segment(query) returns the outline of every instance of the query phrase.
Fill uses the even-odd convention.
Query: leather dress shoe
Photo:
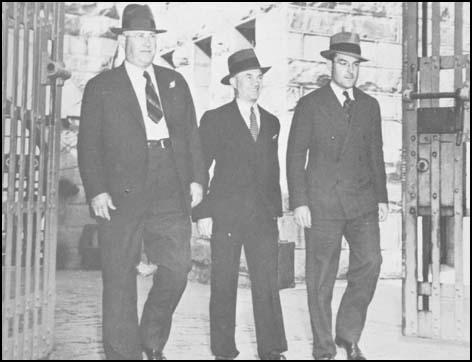
[[[263,358],[260,359],[265,360],[287,360],[287,358],[282,354],[278,352],[272,352],[268,354],[261,357]]]
[[[341,338],[337,337],[336,336],[335,341],[335,342],[339,347],[344,348],[347,354],[347,359],[350,360],[366,360],[368,359],[364,356],[357,343],[351,342],[349,342]]]
[[[167,359],[163,354],[162,352],[156,350],[150,349],[145,349],[145,353],[149,361],[150,360],[167,360]]]
[[[334,360],[334,357],[332,355],[328,354],[326,355],[324,355],[318,358],[314,358],[317,360]]]

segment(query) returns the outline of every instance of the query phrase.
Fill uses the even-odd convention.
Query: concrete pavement
[[[92,271],[58,271],[57,276],[57,294],[55,347],[49,359],[78,360],[76,359],[104,359],[101,341],[101,285],[100,272]],[[367,322],[360,345],[369,359],[387,359],[412,360],[470,359],[470,343],[464,344],[403,337],[401,333],[401,282],[396,280],[381,280],[379,284],[367,318]],[[175,313],[173,329],[165,353],[169,359],[182,360],[197,360],[212,359],[209,344],[209,325],[208,308],[210,293],[210,286],[191,281]],[[289,359],[311,359],[311,335],[305,287],[302,283],[295,288],[281,291],[281,297],[289,349],[286,355]],[[238,359],[257,359],[250,289],[240,288],[238,295],[237,328],[237,344],[241,353]],[[141,309],[150,286],[151,278],[138,280],[139,305]],[[338,281],[335,288],[333,304],[333,313],[337,310],[346,282]],[[339,351],[336,359],[344,359],[343,351]]]

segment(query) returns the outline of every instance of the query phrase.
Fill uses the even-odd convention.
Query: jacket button
[[[335,136],[331,136],[331,140],[335,140]]]
[[[130,194],[130,189],[128,188],[124,190],[124,193],[128,194],[129,192]]]

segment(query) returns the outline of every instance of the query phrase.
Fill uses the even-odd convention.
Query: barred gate
[[[67,75],[58,62],[62,59],[64,12],[64,3],[2,2],[2,359],[38,359],[49,355],[53,345],[54,310],[55,304],[55,270],[57,219],[57,190],[59,153],[61,86]]]
[[[455,2],[450,12],[446,12],[442,3],[434,2],[404,3],[403,20],[403,61],[403,153],[404,159],[403,200],[403,246],[404,268],[403,291],[403,331],[405,335],[470,342],[470,280],[466,279],[470,272],[470,255],[467,251],[470,235],[467,225],[470,221],[470,76],[470,50],[464,47],[467,28],[464,24],[470,13],[463,2]]]

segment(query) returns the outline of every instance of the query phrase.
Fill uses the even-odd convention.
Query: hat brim
[[[156,33],[156,34],[163,33],[167,32],[167,30],[161,29],[126,29],[114,27],[111,27],[110,30],[112,32],[115,34],[120,35],[124,32],[127,31],[148,31]]]
[[[225,85],[230,85],[230,79],[241,72],[254,69],[260,69],[262,73],[263,74],[264,74],[269,70],[271,69],[271,66],[267,67],[258,67],[245,69],[237,73],[233,74],[229,74],[222,78],[221,83]]]
[[[351,56],[358,59],[358,60],[362,62],[368,61],[370,60],[363,57],[358,54],[349,52],[334,50],[326,50],[320,52],[321,56],[329,60],[333,60],[334,55],[337,54],[337,53],[346,55]]]

